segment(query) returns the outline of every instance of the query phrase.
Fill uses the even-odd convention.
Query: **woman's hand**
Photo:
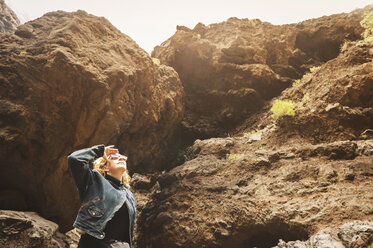
[[[108,145],[110,146],[106,146],[104,151],[104,155],[103,156],[106,161],[108,160],[108,158],[111,154],[115,154],[119,153],[119,150],[115,148],[114,149],[114,145]]]

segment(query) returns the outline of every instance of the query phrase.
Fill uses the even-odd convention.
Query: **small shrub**
[[[294,87],[298,86],[301,82],[304,82],[308,80],[312,75],[313,74],[317,72],[319,69],[320,71],[320,66],[318,67],[314,67],[310,68],[310,72],[305,73],[301,79],[294,80],[292,86]]]
[[[229,155],[228,159],[230,163],[232,163],[236,160],[244,157],[244,154],[229,154]]]
[[[340,47],[340,51],[343,52],[346,50],[349,44],[350,43],[352,42],[348,40],[344,40],[344,42]]]
[[[197,38],[200,39],[201,39],[201,35],[199,34],[197,34]]]
[[[247,21],[249,22],[248,23],[253,26],[254,26],[260,22],[258,19],[251,19]]]
[[[276,118],[286,115],[293,116],[295,115],[294,108],[294,103],[290,100],[286,100],[284,101],[280,100],[276,100],[273,105],[271,109],[271,110],[273,113],[273,117]]]
[[[363,33],[362,34],[363,40],[369,42],[373,42],[373,11],[368,11],[370,12],[365,12],[363,15],[363,19],[360,23],[361,26],[365,29]]]
[[[160,65],[160,60],[157,58],[152,58],[154,64],[159,65]]]

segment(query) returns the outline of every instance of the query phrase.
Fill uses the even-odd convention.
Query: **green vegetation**
[[[352,42],[348,40],[344,40],[344,42],[340,47],[340,51],[342,52],[346,50],[348,46],[349,42],[350,43]]]
[[[244,136],[242,137],[248,137],[253,134],[257,133],[261,133],[264,131],[261,129],[254,129],[256,130],[251,130],[253,131],[243,133]]]
[[[197,38],[200,39],[201,39],[201,35],[199,34],[197,34]]]
[[[160,65],[160,60],[157,58],[152,58],[154,64],[159,65]]]
[[[294,109],[294,103],[290,100],[286,100],[284,101],[280,100],[276,100],[273,105],[271,109],[271,110],[273,113],[273,117],[276,118],[287,115],[292,116],[296,115],[295,114]]]
[[[254,26],[260,22],[259,19],[252,19],[248,20],[248,22],[249,24]]]
[[[368,11],[370,12],[365,12],[363,16],[363,20],[360,23],[360,24],[365,30],[362,34],[364,41],[369,42],[373,42],[373,11]]]
[[[228,159],[230,163],[233,163],[235,160],[240,159],[244,157],[244,154],[229,154],[229,155]]]
[[[320,66],[318,67],[314,67],[310,68],[310,72],[305,73],[301,79],[294,80],[292,86],[294,87],[298,86],[301,82],[304,82],[308,80],[312,75],[313,74],[317,72],[319,69],[320,71]]]

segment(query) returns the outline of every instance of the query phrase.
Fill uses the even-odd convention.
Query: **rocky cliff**
[[[255,21],[258,29],[265,26],[273,28],[266,34],[272,37],[256,43],[260,47],[244,56],[244,42],[236,54],[245,59],[228,61],[221,44],[230,39],[243,41],[236,33],[223,39],[224,28],[218,32],[213,28],[229,25],[229,30],[249,30],[248,20],[229,19],[227,22],[206,27],[199,25],[194,30],[179,29],[174,36],[154,50],[153,56],[158,56],[163,62],[175,66],[186,89],[186,116],[182,123],[193,129],[188,115],[200,113],[198,107],[211,99],[195,93],[202,92],[207,95],[215,94],[215,89],[230,95],[232,88],[242,93],[247,91],[242,84],[234,87],[239,74],[241,82],[247,82],[252,92],[262,100],[262,105],[258,106],[259,112],[249,115],[248,112],[241,112],[240,118],[245,120],[231,129],[230,137],[199,139],[185,151],[185,163],[161,175],[147,196],[147,202],[141,205],[141,214],[138,222],[138,247],[372,247],[373,205],[371,189],[373,188],[373,42],[363,41],[358,34],[362,29],[358,26],[364,10],[306,21],[300,24],[282,27],[294,35],[289,49],[284,35],[283,39],[284,49],[278,50],[275,68],[269,59],[251,61],[248,59],[263,58],[255,53],[270,54],[270,48],[264,45],[268,40],[282,39],[272,25]],[[225,81],[216,77],[219,73],[218,67],[251,68],[250,73],[245,77],[235,71],[225,74]],[[212,127],[220,107],[229,103],[221,98],[221,105],[211,104],[210,118],[203,119]],[[264,67],[273,77],[257,73],[268,80],[268,85],[251,75]],[[358,41],[343,42],[342,35],[330,35],[352,25],[346,35]],[[251,97],[251,101],[236,105],[237,111],[244,111],[260,100]],[[295,72],[294,77],[302,78],[297,81],[290,80],[293,76],[277,70],[279,67]],[[334,40],[335,52],[323,50],[328,41]],[[303,54],[304,61],[292,64],[294,54]],[[266,102],[274,88],[281,96]],[[317,29],[319,43],[306,31]],[[275,86],[286,82],[292,86],[283,91]],[[302,76],[302,68],[311,67],[311,71]],[[199,106],[193,105],[198,95]],[[345,18],[352,17],[357,18],[347,22]],[[309,37],[299,43],[300,37]],[[264,87],[255,88],[255,83]],[[196,61],[205,60],[199,64]]]
[[[27,209],[38,211],[42,216],[55,221],[60,224],[63,230],[70,228],[79,204],[76,190],[66,163],[66,156],[74,150],[96,144],[114,144],[129,157],[129,171],[151,168],[167,157],[165,149],[175,127],[183,118],[183,89],[177,74],[171,67],[155,65],[150,56],[131,39],[116,29],[104,18],[99,18],[81,11],[69,13],[59,11],[46,14],[40,18],[18,27],[14,34],[0,34],[0,150],[1,164],[0,168],[1,208],[22,210]],[[13,197],[16,193],[20,197]]]
[[[261,109],[266,101],[278,95],[291,84],[293,80],[299,78],[312,67],[317,66],[337,56],[344,41],[360,39],[363,28],[360,26],[361,16],[368,9],[360,9],[347,14],[338,14],[305,21],[300,23],[280,26],[261,21],[257,19],[250,20],[246,19],[231,18],[224,22],[206,26],[200,23],[191,29],[179,25],[176,33],[166,41],[154,49],[152,56],[159,58],[161,63],[172,66],[179,74],[186,93],[186,112],[182,123],[180,135],[184,135],[186,139],[225,136],[250,115]]]
[[[292,99],[300,102],[306,93],[310,96],[292,115],[273,118],[270,109],[259,116],[259,126],[255,125],[231,137],[197,140],[190,149],[194,155],[192,159],[164,174],[159,179],[159,186],[155,186],[149,202],[142,211],[138,225],[139,231],[138,243],[140,247],[275,247],[280,238],[285,241],[305,240],[326,228],[333,228],[350,221],[360,220],[369,221],[370,229],[363,235],[368,235],[362,246],[323,246],[319,243],[312,241],[312,247],[368,247],[372,240],[371,228],[373,219],[372,212],[373,141],[368,134],[373,122],[373,104],[371,100],[373,95],[372,44],[354,43],[336,58],[321,66],[320,70],[308,81],[284,91],[279,99]],[[279,244],[279,247],[303,247],[301,246],[287,246]],[[336,242],[343,243],[338,237]]]
[[[20,24],[20,22],[18,18],[14,12],[5,4],[5,0],[0,0],[0,33],[4,33],[13,32]]]

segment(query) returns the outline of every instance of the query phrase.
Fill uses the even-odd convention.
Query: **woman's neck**
[[[119,180],[120,181],[122,181],[122,177],[123,173],[119,173],[107,172],[107,174]]]

